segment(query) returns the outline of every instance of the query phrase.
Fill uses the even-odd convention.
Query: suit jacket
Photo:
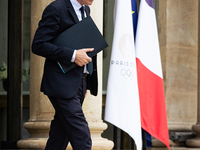
[[[39,23],[39,25],[34,37],[32,45],[32,52],[38,55],[42,56],[46,58],[44,67],[44,71],[41,86],[41,91],[45,94],[49,96],[63,98],[70,98],[74,96],[77,92],[82,81],[83,73],[83,67],[77,67],[70,71],[65,74],[63,73],[57,63],[58,62],[62,62],[68,65],[72,64],[71,63],[71,59],[74,51],[75,50],[70,48],[64,47],[59,47],[51,43],[52,39],[53,39],[59,34],[68,28],[79,22],[78,18],[74,10],[70,0],[56,0],[46,7],[43,13],[42,18]],[[96,56],[92,57],[93,67],[93,71],[92,75],[87,77],[88,79],[88,89],[90,89],[91,94],[97,96],[97,73]],[[90,11],[89,7],[86,5],[86,14],[89,15]]]

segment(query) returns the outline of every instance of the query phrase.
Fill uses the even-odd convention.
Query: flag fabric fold
[[[140,5],[140,9],[138,19],[137,31],[136,36],[135,42],[136,50],[136,58],[137,68],[138,84],[140,101],[141,121],[141,127],[154,137],[162,141],[169,149],[169,136],[167,122],[167,118],[165,100],[163,80],[161,64],[160,53],[158,38],[157,27],[154,7],[153,0],[141,0]]]
[[[106,100],[105,111],[105,120],[111,123],[124,131],[130,135],[134,140],[137,146],[137,150],[141,150],[142,146],[141,133],[141,125],[140,114],[139,97],[137,79],[136,67],[135,52],[133,29],[131,2],[130,0],[115,0],[114,26],[114,32],[112,49],[108,80]]]
[[[137,4],[136,0],[131,0],[132,6],[132,14],[133,22],[134,36],[134,40],[136,37],[137,26],[138,20],[138,15]],[[144,139],[142,136],[142,140],[147,140],[146,141],[146,145],[148,148],[151,147],[152,143],[151,135],[147,132],[144,130],[141,131],[146,133],[146,139]]]

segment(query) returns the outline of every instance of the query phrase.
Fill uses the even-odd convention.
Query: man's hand
[[[87,48],[85,49],[80,49],[76,51],[75,62],[77,65],[82,67],[83,66],[87,64],[92,61],[91,59],[87,54],[87,52],[91,52],[95,49],[93,48]]]

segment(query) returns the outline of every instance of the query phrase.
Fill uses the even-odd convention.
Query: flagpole
[[[123,149],[124,149],[124,132],[125,131],[121,130],[121,144],[120,148]]]
[[[143,128],[142,130],[142,134],[143,146],[142,150],[146,150],[147,144],[146,140],[147,136],[146,137],[146,132]]]
[[[113,140],[114,144],[114,148],[112,149],[117,149],[117,128],[114,124],[114,129],[113,130],[114,134],[112,135],[114,135]]]

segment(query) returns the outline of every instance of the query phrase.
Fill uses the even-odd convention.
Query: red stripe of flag
[[[137,57],[136,59],[137,68],[138,84],[140,101],[141,121],[141,125],[143,129],[149,132],[153,137],[157,138],[163,142],[169,149],[169,139],[168,128],[166,122],[167,118],[165,102],[164,88],[163,83],[163,79],[155,74],[142,64],[142,63]]]

